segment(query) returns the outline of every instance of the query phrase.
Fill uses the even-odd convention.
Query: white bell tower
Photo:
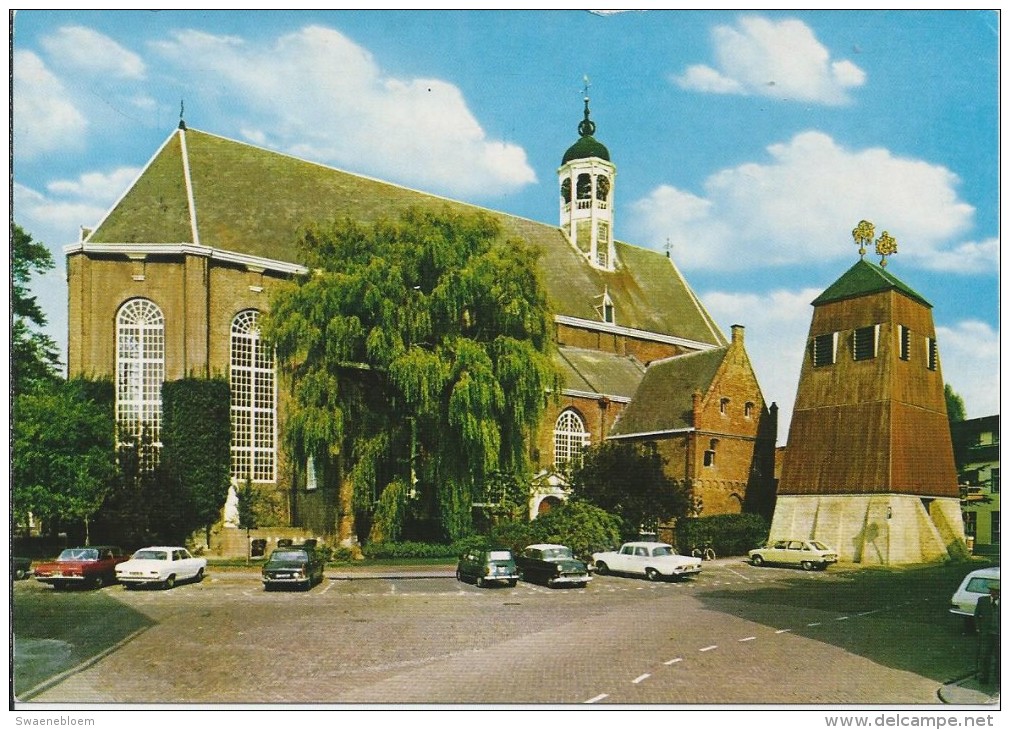
[[[613,239],[615,166],[611,163],[608,149],[593,137],[597,125],[590,119],[588,84],[584,99],[584,118],[577,127],[581,138],[566,151],[558,170],[560,197],[560,226],[575,247],[597,268],[613,272],[616,263]]]

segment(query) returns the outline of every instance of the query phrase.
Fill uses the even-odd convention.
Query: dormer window
[[[606,290],[602,296],[602,301],[598,311],[602,314],[603,321],[611,324],[615,324],[615,309],[614,304],[607,291]]]

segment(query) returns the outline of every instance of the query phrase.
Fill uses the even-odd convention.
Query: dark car
[[[80,585],[98,588],[116,582],[116,567],[130,558],[117,546],[86,546],[64,549],[55,561],[46,562],[36,565],[34,573],[36,580],[52,585],[57,590],[71,586]]]
[[[457,580],[464,581],[473,580],[479,588],[491,583],[504,583],[511,587],[516,585],[519,577],[517,572],[516,565],[512,552],[507,549],[486,549],[469,551],[461,556],[457,564],[456,575]]]
[[[302,544],[276,548],[262,568],[262,579],[265,590],[271,590],[277,586],[297,586],[306,590],[323,581],[324,561],[314,548]]]
[[[586,563],[575,558],[570,548],[555,544],[534,544],[526,547],[516,559],[520,577],[526,581],[543,583],[551,587],[561,585],[575,585],[583,587],[591,580]]]
[[[23,557],[12,557],[11,559],[12,575],[15,580],[21,580],[27,578],[31,573],[31,559]]]

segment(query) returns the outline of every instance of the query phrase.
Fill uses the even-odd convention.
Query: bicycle
[[[705,561],[716,560],[716,555],[711,545],[707,544],[701,547],[694,546],[691,551],[692,556],[695,557],[700,558]]]

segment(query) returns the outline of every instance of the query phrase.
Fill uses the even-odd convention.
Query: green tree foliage
[[[79,381],[53,380],[15,396],[13,404],[13,435],[11,477],[13,485],[12,506],[16,522],[26,524],[29,513],[42,521],[83,522],[87,540],[90,521],[103,503],[115,477],[114,421],[111,408],[95,400],[93,387]]]
[[[678,551],[689,556],[693,547],[711,546],[719,557],[745,555],[751,549],[764,544],[768,536],[770,526],[765,518],[757,514],[747,513],[743,514],[729,514],[680,519],[676,524],[676,536]]]
[[[580,500],[573,499],[567,501],[536,518],[532,523],[532,529],[537,542],[557,543],[567,545],[576,555],[588,560],[594,552],[613,549],[619,546],[621,538],[622,519],[596,506]]]
[[[30,294],[30,284],[33,273],[42,274],[53,268],[54,264],[51,254],[44,245],[34,242],[31,236],[15,223],[13,228],[11,265],[12,289],[11,376],[14,392],[19,393],[38,383],[51,381],[56,378],[60,365],[56,344],[50,337],[37,330],[46,325],[47,319],[35,296]]]
[[[966,410],[963,398],[957,393],[953,389],[949,384],[945,384],[944,390],[948,419],[950,424],[961,422],[966,420]]]
[[[162,387],[163,420],[161,434],[163,444],[161,458],[166,478],[177,482],[194,529],[201,527],[208,530],[219,519],[226,500],[230,483],[230,387],[224,379],[187,378],[182,380],[165,382]]]
[[[604,442],[586,449],[580,463],[573,468],[569,478],[571,490],[575,496],[622,518],[622,534],[629,537],[638,535],[642,529],[654,531],[657,526],[687,514],[690,508],[690,498],[687,490],[664,473],[664,461],[654,443]]]
[[[409,210],[398,220],[364,226],[348,220],[310,228],[302,243],[312,273],[276,294],[262,330],[293,382],[293,408],[287,424],[288,445],[298,462],[308,455],[339,457],[354,483],[356,509],[371,512],[384,489],[396,479],[408,479],[416,496],[409,505],[419,518],[436,520],[446,538],[455,539],[469,533],[474,493],[495,470],[526,475],[529,469],[525,440],[537,428],[549,394],[560,383],[550,357],[549,317],[546,296],[537,273],[537,251],[522,240],[503,240],[496,220],[484,214],[457,214],[447,209],[437,212]]]

